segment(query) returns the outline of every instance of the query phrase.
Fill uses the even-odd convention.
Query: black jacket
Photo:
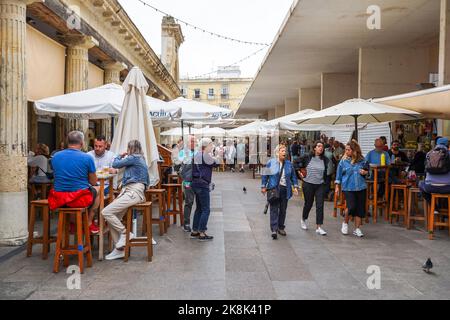
[[[298,170],[303,168],[307,168],[307,167],[311,161],[312,157],[313,159],[313,154],[309,154],[302,156],[299,160],[294,163],[294,167],[296,171],[296,172],[298,176]],[[327,181],[327,173],[329,161],[329,159],[323,155],[321,157],[324,163],[325,168],[323,180],[326,181]]]

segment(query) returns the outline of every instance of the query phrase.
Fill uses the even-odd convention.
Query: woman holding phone
[[[362,155],[361,148],[355,139],[346,144],[344,155],[338,166],[335,183],[336,183],[335,193],[339,195],[339,184],[346,199],[348,209],[345,216],[345,221],[342,226],[341,232],[346,236],[348,233],[348,228],[349,216],[354,217],[355,227],[353,234],[359,237],[363,237],[364,235],[361,230],[361,223],[366,213],[366,195],[367,185],[365,177],[369,171],[369,165]]]

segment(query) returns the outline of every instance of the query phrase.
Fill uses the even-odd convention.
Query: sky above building
[[[292,4],[292,0],[229,0],[225,1],[211,0],[118,0],[156,53],[160,56],[161,50],[161,23],[163,15],[155,10],[143,4],[144,2],[179,19],[196,26],[221,35],[245,41],[271,44],[274,39]],[[269,48],[268,46],[252,45],[221,39],[187,26],[180,22],[185,39],[180,49],[179,55],[180,61],[180,75],[183,79],[187,77],[208,76],[220,66],[232,65],[242,59],[246,60],[238,63],[242,72],[241,77],[254,77]]]

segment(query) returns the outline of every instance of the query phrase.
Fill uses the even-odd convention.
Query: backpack
[[[450,154],[446,147],[441,146],[437,146],[431,151],[427,154],[426,159],[425,168],[427,173],[436,174],[447,174],[450,170]]]

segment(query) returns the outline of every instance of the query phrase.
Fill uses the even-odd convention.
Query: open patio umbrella
[[[227,135],[230,137],[238,137],[253,136],[257,136],[261,130],[263,130],[267,131],[267,128],[263,127],[266,122],[265,120],[258,120],[253,122],[252,122],[234,129],[228,130]]]
[[[180,137],[183,135],[181,126],[176,128],[173,128],[169,130],[161,132],[160,135],[163,136],[175,136]],[[191,128],[191,134],[197,134],[198,130],[199,129],[193,128]]]
[[[358,122],[363,123],[386,122],[400,120],[412,120],[421,118],[421,114],[414,111],[389,106],[362,99],[352,99],[331,107],[317,112],[313,114],[307,115],[295,120],[296,123],[303,124],[329,124],[333,125],[354,123],[355,125],[356,137],[358,137]]]
[[[176,99],[169,102],[169,106],[170,105],[181,108],[181,118],[179,119],[186,121],[190,120],[194,121],[197,120],[220,119],[232,118],[233,114],[232,110],[201,102],[180,97]]]
[[[203,127],[205,128],[197,129],[197,133],[194,134],[199,135],[206,137],[223,137],[225,136],[227,132],[226,130],[219,127]]]
[[[129,73],[123,84],[123,89],[125,92],[125,97],[119,118],[117,128],[111,146],[111,151],[117,154],[125,152],[129,141],[134,140],[139,140],[142,146],[144,154],[149,170],[150,182],[150,186],[156,185],[159,181],[159,175],[157,162],[159,159],[159,155],[151,118],[148,116],[149,110],[146,98],[146,93],[149,86],[142,72],[138,67],[133,67]]]
[[[122,86],[115,84],[108,84],[99,87],[81,91],[58,96],[46,98],[35,102],[34,105],[36,113],[40,115],[45,115],[54,116],[57,114],[62,118],[89,119],[105,119],[115,115],[118,115],[121,111],[125,96]],[[181,116],[181,109],[164,101],[145,95],[145,99],[149,108],[150,115],[153,120],[171,120]]]

